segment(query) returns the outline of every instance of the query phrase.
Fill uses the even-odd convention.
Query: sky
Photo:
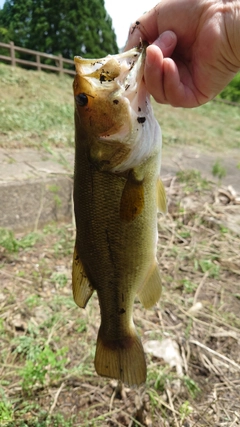
[[[135,21],[145,12],[149,10],[157,4],[159,0],[121,0],[117,1],[111,0],[105,0],[105,8],[108,13],[112,19],[112,24],[116,34],[118,47],[121,48],[125,45],[127,38],[130,25]],[[4,0],[0,0],[0,8],[3,6]]]
[[[105,0],[105,8],[108,13],[112,19],[112,25],[115,31],[117,38],[117,43],[119,48],[121,48],[125,45],[127,38],[130,25],[138,19],[141,15],[155,6],[160,0],[119,0],[117,3],[113,0]]]

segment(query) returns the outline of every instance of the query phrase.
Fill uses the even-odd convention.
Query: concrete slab
[[[27,149],[19,150],[1,150],[0,151],[0,227],[9,228],[16,231],[25,230],[35,230],[47,223],[54,221],[72,221],[72,193],[73,159],[74,155],[73,150],[66,151],[60,150],[55,150],[51,153]]]
[[[12,150],[0,149],[0,227],[5,227],[14,230],[34,230],[51,221],[72,221],[72,192],[74,161],[74,150],[55,149],[50,152],[31,149],[18,149]],[[203,177],[217,181],[212,174],[212,166],[218,158],[226,171],[226,175],[222,180],[222,184],[233,186],[236,191],[240,193],[240,156],[238,151],[227,156],[219,153],[207,153],[195,148],[164,147],[162,163],[161,176],[174,176],[177,171],[187,169],[199,169]]]
[[[196,147],[186,147],[182,148],[178,147],[174,148],[174,147],[165,146],[163,150],[162,162],[161,175],[169,174],[174,175],[179,171],[184,170],[195,169],[201,172],[202,177],[225,186],[231,185],[239,194],[240,190],[240,154],[239,150],[232,150],[228,153],[219,151],[215,153],[203,151],[201,148],[197,149]],[[213,165],[218,161],[225,172],[225,176],[220,181],[218,177],[214,177],[212,173]]]

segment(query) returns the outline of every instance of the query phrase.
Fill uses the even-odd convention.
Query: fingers
[[[191,82],[190,76],[186,67],[185,66],[184,75],[185,84],[181,81],[179,68],[173,60],[169,58],[172,54],[177,44],[177,37],[175,33],[171,31],[165,31],[156,39],[152,45],[148,46],[144,74],[147,89],[150,92],[157,102],[162,103],[168,103],[174,106],[192,107],[198,105],[193,92],[188,86]]]
[[[158,46],[161,50],[164,57],[170,57],[174,50],[176,46],[177,42],[177,38],[176,34],[172,31],[165,31],[154,41],[153,45]]]
[[[163,86],[163,56],[162,52],[158,47],[154,45],[150,45],[147,49],[146,59],[145,63],[144,74],[145,83],[148,91],[155,99],[158,102],[165,103],[166,101]]]
[[[174,32],[169,30],[164,32],[151,44],[147,47],[146,58],[144,73],[144,78],[148,92],[154,97],[157,102],[164,104],[169,104],[175,107],[193,108],[204,102],[198,101],[199,95],[198,91],[193,83],[191,72],[184,63],[180,63],[176,64],[170,57],[172,55],[177,44],[177,37]],[[134,41],[136,46],[138,44],[142,35],[137,27],[131,37],[131,47],[133,46]],[[125,49],[130,47],[128,43]]]
[[[162,52],[159,47],[153,44],[147,48],[147,54],[144,72],[144,77],[147,89],[157,102],[164,104],[170,104],[176,107],[184,107],[191,108],[199,105],[192,86],[191,77],[187,69],[184,70],[184,84],[181,80],[178,66],[176,64],[171,58],[164,58]]]
[[[132,26],[129,30],[129,36],[126,45],[124,49],[124,51],[126,51],[134,47],[139,45],[140,41],[143,40],[143,36],[140,30],[136,27],[135,27],[133,31]]]
[[[163,91],[165,99],[165,103],[167,103],[175,107],[182,107],[189,108],[194,107],[198,105],[191,89],[185,84],[181,80],[179,72],[179,69],[174,61],[169,58],[165,58],[163,66]]]

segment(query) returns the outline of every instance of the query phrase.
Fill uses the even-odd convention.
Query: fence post
[[[60,68],[59,73],[61,77],[63,74],[63,59],[62,54],[60,54],[58,55],[59,61],[59,70]]]
[[[41,66],[40,55],[38,54],[36,54],[36,58],[37,68],[38,71],[41,71]]]
[[[15,53],[14,42],[11,41],[10,44],[10,49],[11,61],[11,65],[14,66],[16,65],[15,57]]]

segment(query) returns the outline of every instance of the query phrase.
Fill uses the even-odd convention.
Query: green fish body
[[[136,295],[147,309],[155,304],[161,295],[161,280],[156,260],[157,240],[157,210],[166,211],[166,201],[164,189],[159,177],[161,157],[161,132],[158,124],[154,117],[147,92],[142,78],[145,54],[145,47],[141,46],[124,53],[96,60],[75,58],[77,74],[74,81],[75,111],[75,151],[74,204],[77,232],[73,263],[73,293],[76,303],[81,307],[85,307],[94,290],[97,292],[101,314],[101,323],[98,335],[95,359],[95,368],[99,375],[119,379],[130,385],[138,385],[146,381],[146,366],[144,352],[133,322],[133,308]]]

